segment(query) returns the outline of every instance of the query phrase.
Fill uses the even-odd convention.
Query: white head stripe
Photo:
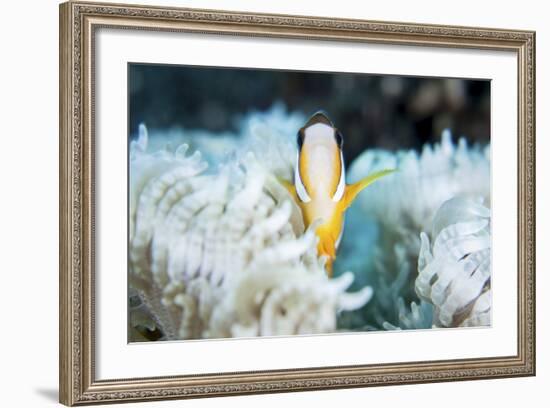
[[[316,135],[319,137],[324,138],[333,138],[334,136],[334,128],[326,124],[322,123],[317,123],[312,125],[311,125],[304,130],[305,135],[306,137]]]
[[[340,150],[340,160],[341,170],[340,179],[335,193],[332,199],[335,202],[339,202],[342,198],[344,194],[345,190],[345,169],[342,150]]]
[[[307,203],[311,201],[311,199],[307,192],[303,183],[300,176],[300,170],[299,172],[300,162],[300,152],[298,152],[297,157],[295,168],[294,181],[296,189],[296,192],[298,196],[301,201]]]

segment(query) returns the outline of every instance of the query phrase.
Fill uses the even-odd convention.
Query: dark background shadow
[[[439,142],[442,130],[449,127],[455,137],[464,136],[470,142],[488,143],[490,135],[490,81],[443,78],[428,78],[363,74],[224,68],[147,64],[129,64],[130,135],[136,135],[139,124],[143,122],[151,129],[167,129],[178,127],[216,132],[236,130],[238,118],[252,111],[264,111],[281,101],[289,111],[299,111],[307,116],[320,109],[324,109],[344,135],[344,154],[348,163],[367,148],[379,147],[391,150],[402,149],[420,149],[425,142]]]

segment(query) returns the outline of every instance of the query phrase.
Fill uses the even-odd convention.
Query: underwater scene
[[[130,63],[128,67],[128,342],[139,342],[244,337],[304,335],[354,332],[478,327],[491,325],[491,249],[490,80],[391,76],[369,74],[248,69]]]

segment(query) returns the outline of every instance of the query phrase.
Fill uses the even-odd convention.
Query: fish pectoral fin
[[[342,201],[343,209],[347,209],[352,203],[355,199],[358,194],[365,188],[377,180],[383,177],[396,171],[396,169],[387,169],[375,172],[369,175],[357,182],[353,184],[347,185],[345,191]]]
[[[295,185],[291,182],[282,178],[278,177],[277,178],[277,179],[282,186],[288,191],[295,201],[296,203],[298,199],[298,198]]]

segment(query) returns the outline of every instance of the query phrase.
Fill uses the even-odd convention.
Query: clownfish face
[[[343,136],[323,112],[316,112],[298,132],[297,140],[298,150],[294,176],[294,184],[287,183],[286,187],[300,208],[306,228],[317,220],[316,233],[319,239],[317,249],[319,255],[326,258],[325,266],[328,276],[332,276],[332,267],[343,232],[344,226],[344,214],[359,192],[375,181],[396,170],[388,169],[375,172],[350,185],[345,183],[345,168],[342,150],[343,142]]]
[[[334,127],[332,123],[324,113],[317,111],[298,132],[297,140],[298,150],[298,156],[295,171],[295,186],[298,197],[302,202],[307,203],[314,199],[328,199],[338,202],[342,198],[345,188],[345,171],[342,151],[343,137],[339,130]]]

